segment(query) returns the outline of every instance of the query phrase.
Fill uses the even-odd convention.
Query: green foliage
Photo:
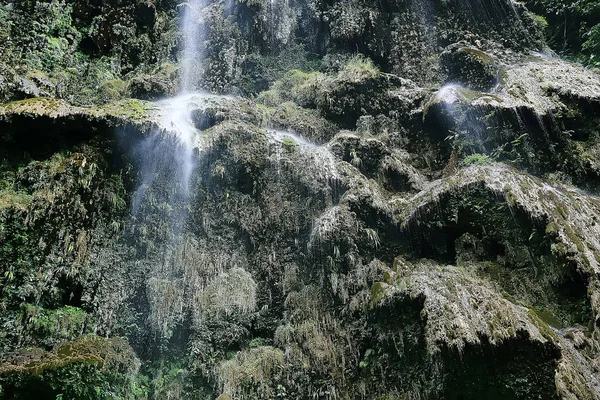
[[[87,145],[79,152],[58,154],[45,161],[32,161],[17,168],[12,167],[0,174],[0,179],[3,183],[0,212],[0,306],[4,312],[0,314],[0,323],[11,328],[0,334],[0,349],[5,350],[17,345],[35,345],[49,347],[63,340],[69,340],[85,332],[92,326],[87,314],[81,309],[67,305],[81,303],[81,288],[89,277],[89,247],[93,240],[105,241],[120,230],[118,223],[125,208],[124,189],[120,178],[106,173],[107,168],[104,157],[93,145]]]
[[[59,96],[74,104],[86,105],[108,101],[122,96],[123,84],[107,86],[105,82],[122,79],[123,75],[134,70],[138,73],[149,72],[153,66],[170,59],[174,45],[176,25],[168,21],[167,13],[158,10],[153,1],[141,5],[131,2],[122,5],[111,2],[99,2],[83,6],[71,0],[50,0],[46,1],[26,1],[0,5],[0,74],[5,79],[0,94],[9,99],[38,96]],[[31,70],[40,70],[48,76],[41,86],[39,81],[24,82],[23,78]],[[151,36],[146,30],[154,23],[158,23]],[[170,4],[162,6],[173,12]]]
[[[540,15],[535,14],[533,13],[529,13],[529,15],[535,22],[539,29],[544,30],[548,27],[548,22],[546,18]]]
[[[598,66],[600,58],[600,3],[595,0],[568,0],[564,1],[544,0],[527,0],[526,5],[537,14],[542,14],[547,21],[546,30],[548,40],[551,46],[562,53],[578,59],[587,64]],[[533,17],[536,21],[541,22],[539,18]]]
[[[239,81],[235,84],[239,86],[243,93],[251,94],[255,94],[265,90],[275,82],[283,78],[292,70],[300,70],[312,72],[318,71],[320,67],[320,63],[319,59],[312,56],[306,51],[304,46],[300,44],[289,44],[280,51],[275,54],[266,54],[252,53],[246,56],[243,68],[243,74]]]
[[[600,24],[597,24],[588,31],[584,36],[586,40],[582,45],[582,49],[590,53],[589,60],[590,64],[596,66],[600,66]]]
[[[82,309],[70,306],[66,306],[55,310],[50,310],[31,304],[24,304],[21,308],[21,312],[19,318],[20,322],[19,326],[24,330],[19,334],[35,338],[36,343],[49,347],[65,340],[72,340],[82,335],[85,331],[90,318],[88,314]]]
[[[127,88],[127,83],[119,79],[110,79],[101,83],[98,89],[100,94],[104,101],[112,101],[121,99],[125,96]]]
[[[339,73],[338,78],[345,81],[355,82],[363,80],[377,77],[380,73],[379,69],[375,65],[372,60],[360,54],[357,54],[350,59]]]
[[[145,386],[149,392],[151,392],[155,399],[166,400],[173,398],[179,398],[183,390],[184,383],[188,374],[181,359],[176,362],[171,362],[163,360],[159,362],[155,362],[150,365],[149,371],[152,379],[144,377],[139,381],[143,384],[139,386]]]
[[[248,351],[238,352],[235,359],[223,362],[219,367],[219,378],[221,387],[223,392],[235,398],[243,398],[246,396],[258,396],[258,398],[272,398],[281,397],[277,395],[285,390],[283,385],[278,384],[282,379],[282,373],[284,362],[284,355],[281,350],[268,346],[262,346],[260,347],[252,348]]]
[[[479,165],[485,165],[489,164],[493,162],[491,158],[487,155],[480,154],[476,153],[477,154],[472,154],[466,157],[465,158],[462,162],[464,166]]]
[[[112,398],[133,399],[136,394],[143,393],[142,385],[135,379],[139,364],[131,347],[122,339],[105,339],[92,334],[61,345],[49,352],[38,349],[27,349],[20,354],[0,364],[0,383],[5,394],[14,399],[25,399],[32,398],[53,399],[57,398],[90,400]]]

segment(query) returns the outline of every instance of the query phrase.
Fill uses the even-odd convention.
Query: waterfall
[[[202,15],[201,12],[205,5],[205,0],[191,0],[182,4],[184,11],[181,27],[181,31],[184,37],[184,48],[182,52],[181,92],[186,93],[192,91],[199,80],[202,78],[199,63],[203,57],[202,47],[201,45],[204,38],[204,33],[202,29],[201,19]]]
[[[180,92],[178,96],[162,100],[156,103],[160,111],[158,126],[149,138],[134,146],[133,153],[141,174],[141,182],[135,193],[132,210],[132,215],[137,218],[149,199],[154,203],[165,204],[173,208],[173,218],[174,235],[178,235],[186,219],[185,210],[191,194],[190,182],[195,165],[195,149],[201,147],[199,132],[190,115],[204,95],[193,91],[202,77],[200,65],[203,57],[202,44],[204,34],[201,21],[201,12],[205,5],[205,0],[191,0],[180,5],[180,9],[183,14],[180,28],[184,41],[181,58]],[[148,199],[153,185],[160,187],[159,194],[155,193]]]

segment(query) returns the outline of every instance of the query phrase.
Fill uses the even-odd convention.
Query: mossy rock
[[[35,348],[23,349],[6,357],[0,361],[0,379],[1,395],[14,399],[38,398],[43,399],[56,399],[59,395],[68,398],[104,399],[110,395],[129,398],[132,393],[134,379],[140,364],[133,350],[125,340],[117,338],[107,339],[93,335],[88,335],[63,344],[49,352]]]
[[[96,107],[83,107],[73,106],[63,100],[51,98],[34,98],[0,105],[0,122],[13,123],[20,119],[40,119],[48,118],[53,121],[84,119],[89,122],[104,121],[111,126],[123,126],[127,125],[144,126],[153,122],[153,112],[154,106],[150,103],[132,99],[123,100]]]
[[[474,90],[487,91],[493,88],[498,82],[498,78],[499,68],[494,58],[483,51],[473,47],[468,47],[461,44],[454,44],[445,48],[440,57],[440,63],[447,82],[457,83]]]
[[[129,83],[128,90],[132,97],[144,100],[155,100],[172,96],[176,93],[176,79],[175,68],[169,64],[160,66],[156,73],[152,74],[144,75],[133,78]]]

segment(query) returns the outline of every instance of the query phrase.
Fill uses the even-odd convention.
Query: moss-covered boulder
[[[445,81],[460,84],[472,89],[482,91],[489,91],[497,84],[498,80],[499,67],[491,56],[476,48],[462,46],[459,44],[455,44],[446,48],[440,56],[440,61],[444,73],[446,77]]]
[[[117,338],[107,339],[92,335],[88,335],[61,345],[50,351],[32,348],[6,356],[0,363],[0,393],[3,397],[15,399],[25,399],[33,397],[44,399],[54,399],[58,397],[100,399],[110,396],[130,397],[141,394],[141,390],[134,379],[140,364],[132,349],[126,341]]]

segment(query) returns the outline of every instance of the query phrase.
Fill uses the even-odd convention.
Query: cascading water
[[[183,21],[181,27],[184,38],[184,46],[181,63],[182,68],[181,81],[181,92],[186,93],[192,91],[195,87],[196,83],[201,79],[202,72],[198,65],[203,58],[202,48],[201,44],[204,38],[204,33],[202,27],[201,20],[202,16],[201,12],[205,5],[205,0],[191,0],[180,5],[184,8]]]
[[[276,130],[267,130],[268,138],[279,145],[277,151],[281,151],[280,146],[287,144],[298,146],[301,154],[306,162],[305,165],[307,172],[313,176],[326,182],[335,183],[340,177],[336,165],[336,160],[334,155],[326,147],[320,146],[310,142],[302,137],[294,133]]]
[[[204,0],[192,0],[181,5],[183,16],[181,27],[184,40],[184,47],[182,51],[180,93],[177,97],[161,100],[156,104],[160,110],[159,127],[153,132],[152,136],[141,143],[134,149],[134,154],[139,163],[142,179],[134,197],[132,213],[134,217],[138,216],[144,201],[159,201],[177,210],[173,215],[173,221],[176,228],[173,233],[178,234],[185,219],[184,210],[191,194],[190,181],[195,164],[194,159],[195,149],[201,147],[198,132],[191,117],[191,112],[204,95],[192,92],[201,78],[201,69],[199,65],[202,59],[201,43],[203,38],[202,25],[200,21]],[[161,179],[163,187],[157,200],[155,195],[148,199],[148,190],[157,179]]]
[[[133,300],[140,315],[144,315],[152,333],[157,340],[167,340],[173,335],[172,326],[183,319],[183,292],[186,284],[181,276],[181,265],[177,261],[178,250],[186,241],[186,228],[194,187],[193,175],[198,155],[203,148],[202,137],[193,117],[193,112],[206,106],[205,100],[212,96],[196,92],[198,84],[202,79],[202,48],[203,36],[201,18],[204,0],[191,0],[181,5],[179,9],[183,12],[181,27],[185,45],[182,50],[180,92],[178,96],[156,102],[158,126],[150,136],[132,146],[131,151],[141,176],[140,184],[134,194],[132,209],[131,238],[138,250],[132,256],[132,261],[141,274],[146,295],[141,301]]]

